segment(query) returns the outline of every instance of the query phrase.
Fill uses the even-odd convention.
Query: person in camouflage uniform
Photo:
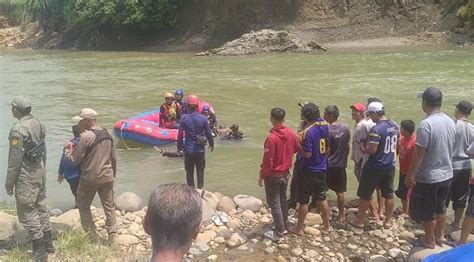
[[[51,226],[49,220],[49,214],[44,202],[46,193],[45,183],[46,177],[46,171],[45,167],[46,161],[45,135],[46,131],[44,125],[35,117],[31,113],[32,108],[30,102],[25,98],[21,96],[16,96],[12,103],[12,115],[19,121],[10,129],[9,140],[9,150],[8,167],[5,186],[8,195],[15,195],[18,218],[23,227],[27,230],[33,241],[33,261],[47,261],[48,253],[54,253],[54,247],[52,243],[51,232]]]

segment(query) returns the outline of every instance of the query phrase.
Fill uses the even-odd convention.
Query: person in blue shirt
[[[77,197],[77,190],[79,183],[80,173],[81,173],[79,165],[75,164],[71,161],[66,158],[65,150],[64,149],[62,154],[59,166],[58,172],[58,176],[57,180],[60,184],[64,179],[69,183],[71,191],[75,198]],[[72,130],[74,137],[70,141],[75,147],[79,143],[80,135],[79,129],[78,125],[72,126]]]
[[[369,202],[376,187],[380,189],[382,197],[385,198],[385,210],[386,214],[384,224],[384,229],[390,229],[393,224],[392,220],[393,216],[394,200],[393,201],[394,193],[393,183],[395,172],[395,163],[400,133],[399,128],[396,123],[386,118],[383,104],[379,102],[373,102],[368,105],[367,110],[368,115],[375,124],[370,130],[366,148],[362,148],[363,153],[368,153],[369,157],[363,168],[357,193],[359,197],[359,209],[356,221],[352,224],[358,228],[364,228],[364,220],[366,212],[369,207]]]
[[[184,151],[185,160],[184,161],[186,173],[187,184],[194,187],[194,168],[196,168],[198,184],[198,188],[202,190],[204,183],[204,172],[206,160],[205,159],[205,147],[208,141],[210,151],[214,151],[214,142],[211,129],[209,128],[209,124],[207,119],[204,115],[200,114],[197,110],[199,103],[198,97],[194,95],[189,95],[187,101],[187,105],[189,113],[182,116],[179,126],[177,149],[178,151]]]
[[[184,114],[188,114],[189,112],[188,113],[187,102],[185,98],[184,100],[184,93],[183,89],[177,89],[175,92],[175,102],[177,102],[179,104],[179,108],[181,112],[180,111],[180,116],[182,116]],[[181,119],[178,119],[178,123],[179,121]]]

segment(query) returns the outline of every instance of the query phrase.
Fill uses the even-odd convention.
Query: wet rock
[[[263,202],[259,199],[255,197],[247,195],[236,195],[233,199],[233,200],[237,205],[239,207],[244,210],[250,210],[254,212],[259,212],[263,205]]]
[[[137,194],[130,192],[126,192],[121,194],[115,199],[115,203],[116,209],[127,212],[134,212],[139,210],[143,208],[144,204],[143,205],[143,201]]]
[[[228,213],[235,209],[235,205],[234,201],[230,198],[226,196],[223,196],[219,201],[217,205],[217,210],[226,212]]]
[[[303,254],[303,250],[302,249],[298,247],[298,248],[293,249],[291,252],[292,255],[298,257],[302,255]]]

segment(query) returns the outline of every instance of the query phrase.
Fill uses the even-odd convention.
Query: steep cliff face
[[[57,35],[55,39],[45,37],[43,45],[62,48],[129,49],[169,50],[197,50],[215,47],[227,41],[237,38],[246,33],[267,28],[278,30],[287,30],[304,39],[322,43],[342,40],[407,35],[432,30],[449,30],[454,26],[457,20],[455,16],[456,8],[464,1],[460,0],[186,0],[184,5],[180,12],[175,26],[156,32],[146,32],[140,31],[135,28],[94,27],[86,28],[72,28],[62,34]]]

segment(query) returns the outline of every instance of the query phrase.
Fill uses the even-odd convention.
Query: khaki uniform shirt
[[[45,139],[46,130],[43,124],[36,118],[32,115],[28,115],[23,117],[11,128],[9,136],[9,153],[7,175],[5,185],[12,188],[20,178],[21,179],[31,176],[28,176],[36,173],[44,175],[45,173],[45,167],[46,153],[42,161],[34,162],[24,158],[25,151],[30,149]]]
[[[96,136],[92,131],[88,130],[81,134],[79,143],[77,144],[72,152],[67,152],[67,158],[76,164],[80,164],[81,172],[80,183],[86,182],[87,183],[101,184],[114,181],[116,166],[116,153],[111,140],[104,140],[98,144],[86,155],[89,147],[94,143]],[[102,130],[104,129],[98,126],[94,126],[90,129],[98,130]]]

